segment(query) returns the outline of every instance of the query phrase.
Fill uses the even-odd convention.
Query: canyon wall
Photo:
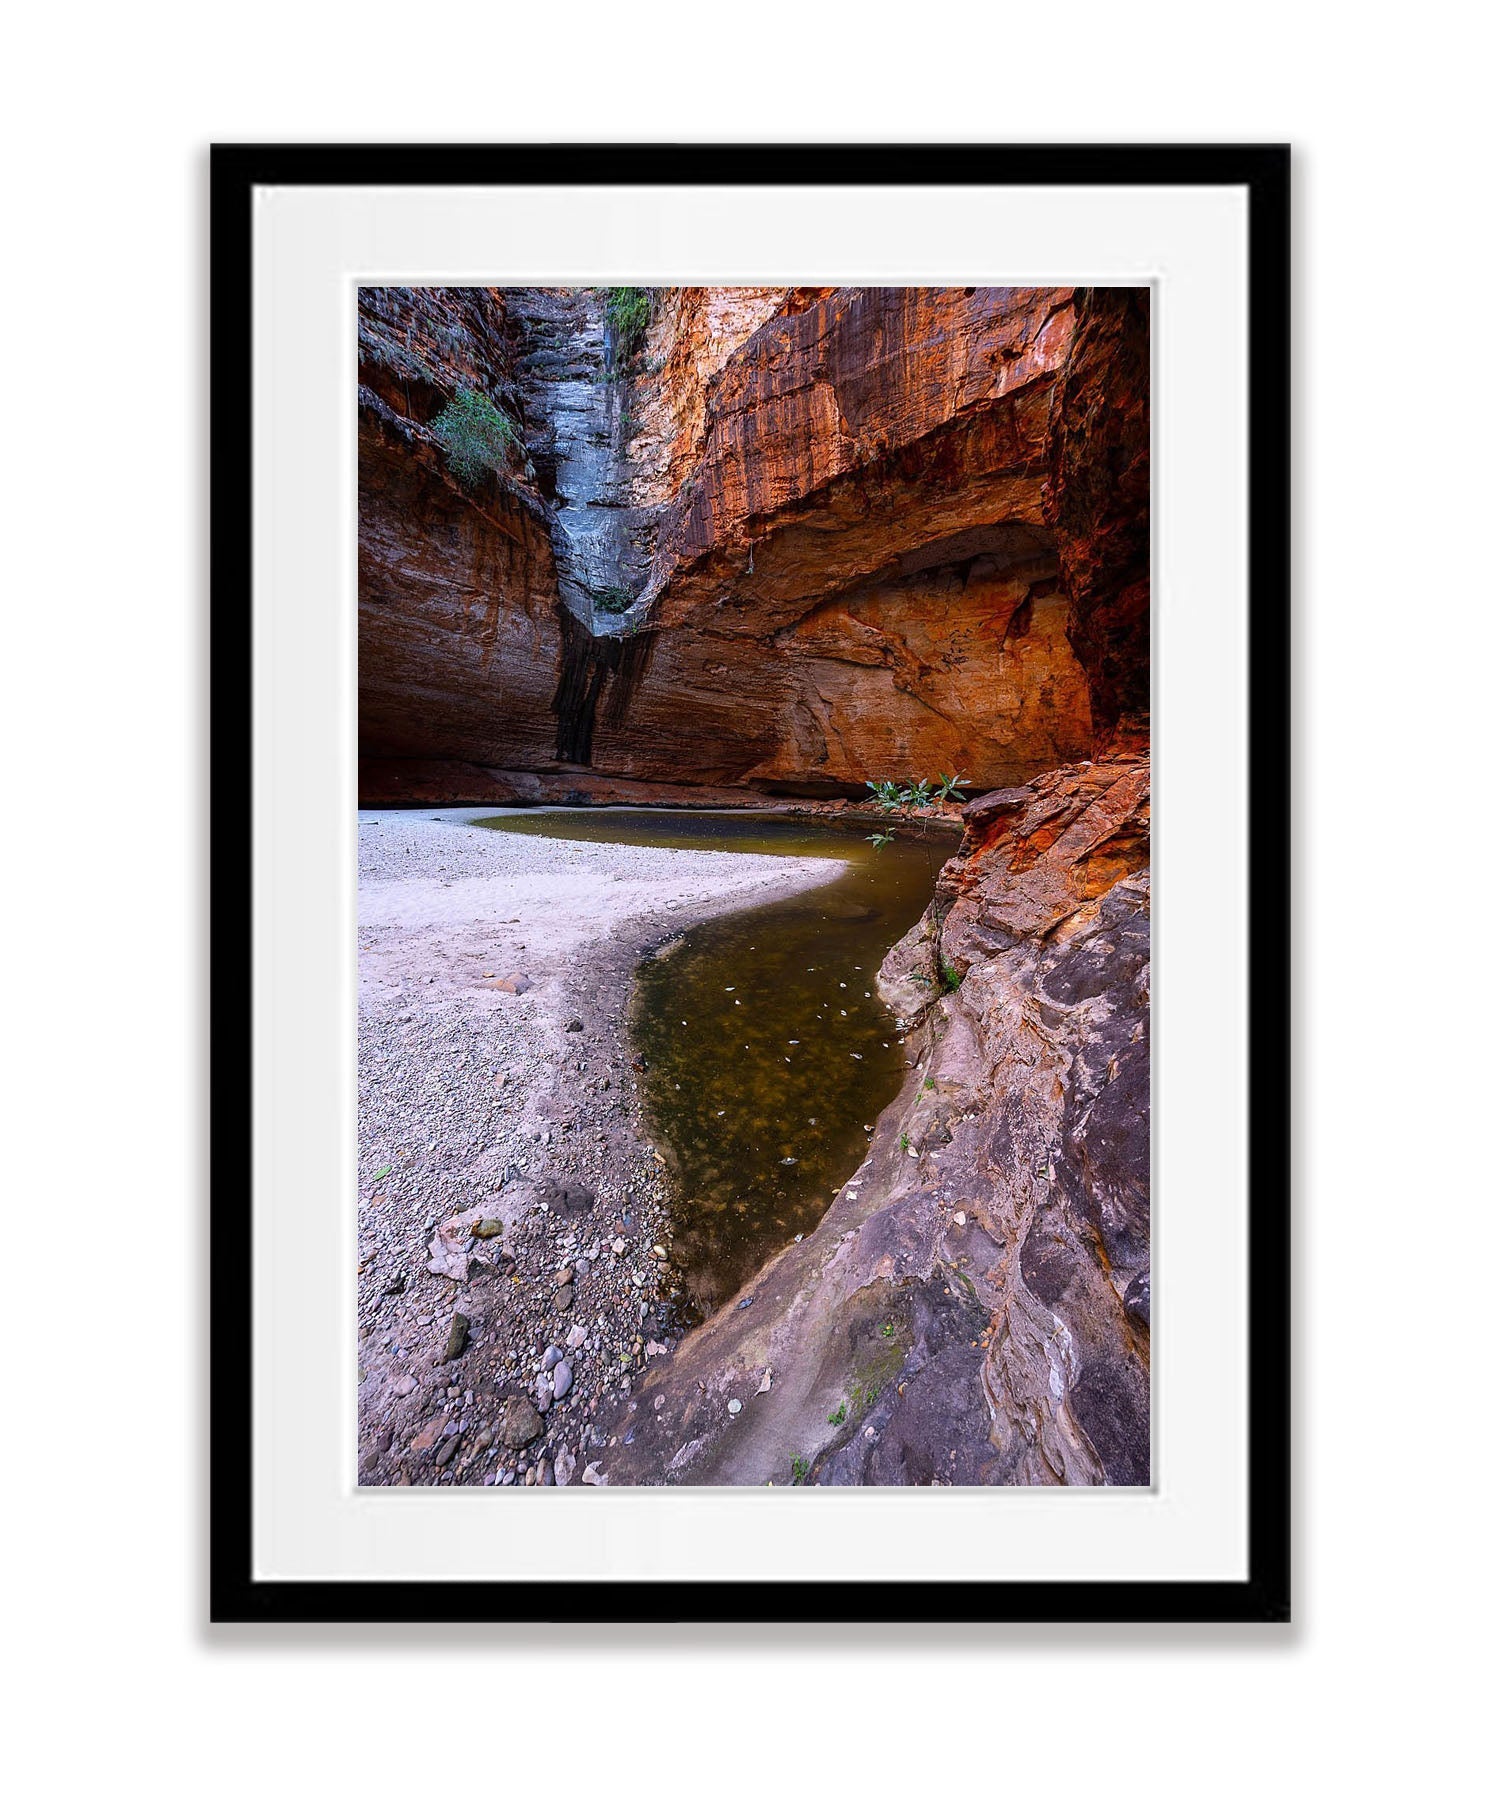
[[[607,1429],[602,1481],[1098,1484],[1150,1482],[1149,989],[1149,293],[1143,289],[754,289],[659,291],[647,327],[626,340],[608,294],[567,290],[378,290],[361,295],[360,473],[361,787],[367,800],[749,803],[771,794],[827,799],[858,794],[867,780],[962,772],[972,784],[962,843],[920,924],[885,960],[880,991],[910,1031],[911,1079],[875,1128],[868,1157],[819,1224],[651,1369]],[[480,394],[513,425],[514,443],[480,479],[457,477],[443,439],[444,408],[463,393]]]
[[[483,395],[509,417],[520,409],[511,357],[505,296],[491,289],[361,290],[359,308],[358,573],[359,734],[362,759],[526,767],[547,761],[556,747],[550,710],[563,648],[551,514],[524,459],[469,484],[455,475],[432,426],[462,388]]]
[[[1096,734],[1103,740],[1120,724],[1141,728],[1150,708],[1150,292],[1143,288],[1080,290],[1075,334],[1054,400],[1048,434],[1044,512],[1056,535],[1062,575],[1070,606],[1069,639],[1088,676]]]
[[[740,289],[659,290],[641,343],[613,345],[605,295],[596,290],[372,290],[361,295],[361,782],[368,798],[493,799],[537,791],[588,794],[611,780],[823,797],[859,794],[866,779],[963,772],[978,789],[1013,783],[1089,753],[1099,728],[1138,708],[1130,656],[1142,629],[1144,576],[1118,601],[1120,571],[1145,554],[1126,523],[1142,516],[1144,400],[1120,412],[1108,385],[1119,350],[1145,321],[1075,289]],[[493,397],[522,439],[513,464],[473,489],[452,478],[429,428],[448,397],[467,386]],[[1112,436],[1107,476],[1088,453],[1101,423]]]
[[[1034,750],[1048,765],[1023,785],[996,780],[964,809],[965,836],[920,924],[885,959],[881,995],[910,1028],[911,1073],[900,1099],[880,1117],[866,1158],[813,1233],[787,1248],[645,1379],[613,1420],[602,1465],[605,1480],[707,1483],[1142,1485],[1150,1483],[1149,315],[1145,291],[1113,290],[1038,301],[1045,321],[1067,319],[1065,345],[1046,357],[1035,311],[1017,330],[1044,366],[1018,371],[1013,461],[969,464],[1003,546],[983,580],[1009,583],[1004,643],[977,644],[943,673],[943,706],[964,705],[972,660],[991,673],[964,744],[1004,737],[1013,764]],[[939,569],[876,570],[794,620],[786,637],[816,646],[826,620],[847,646],[866,586],[875,593],[876,659],[884,664],[894,618],[908,647],[928,611],[957,631],[971,578],[955,584],[940,554]],[[728,491],[733,474],[682,501],[688,521],[658,554],[656,577],[687,623],[710,600],[700,571],[735,553],[762,505],[781,518],[782,495]],[[795,524],[779,555],[753,546],[763,604],[796,603]],[[1040,628],[1051,644],[1018,681],[1019,714],[1001,712],[1005,662]],[[1076,739],[1060,730],[1053,657],[1083,689]],[[847,550],[891,524],[894,506],[832,533]],[[815,737],[784,733],[774,754],[808,772]],[[858,462],[822,488],[835,511],[843,482],[878,483],[878,468]],[[851,700],[861,750],[883,726]],[[965,433],[968,457],[984,443],[984,430]]]

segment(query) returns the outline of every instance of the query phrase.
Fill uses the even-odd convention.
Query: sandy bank
[[[569,842],[471,828],[494,809],[359,815],[359,1346],[361,1479],[370,1484],[579,1480],[590,1465],[590,1419],[605,1400],[618,1401],[671,1329],[675,1290],[660,1163],[644,1126],[624,1023],[632,973],[642,949],[702,918],[830,881],[844,866],[836,860]],[[467,1227],[446,1233],[448,1275],[430,1272],[438,1228],[458,1214],[483,1223],[486,1235],[470,1242]]]

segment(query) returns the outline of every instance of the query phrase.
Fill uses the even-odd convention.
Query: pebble
[[[519,1449],[539,1436],[543,1428],[541,1414],[521,1395],[511,1395],[503,1402],[496,1424],[496,1433],[501,1443],[508,1449]]]
[[[380,1198],[385,1210],[361,1215],[361,1331],[361,1372],[383,1376],[367,1389],[373,1413],[362,1418],[362,1455],[399,1419],[386,1478],[394,1483],[432,1482],[437,1451],[445,1453],[443,1481],[517,1483],[528,1464],[550,1463],[555,1483],[578,1483],[588,1454],[578,1435],[599,1409],[628,1394],[649,1360],[670,1350],[668,1295],[673,1254],[661,1208],[661,1153],[636,1132],[639,1087],[610,1020],[598,1032],[579,1014],[566,1047],[546,1039],[547,1017],[492,991],[519,973],[507,957],[525,946],[491,940],[481,961],[477,941],[464,980],[485,977],[484,1032],[471,1031],[453,1003],[453,976],[440,973],[433,997],[418,985],[427,973],[410,967],[361,1022],[360,1131],[374,1168],[399,1161],[403,1174]],[[417,1228],[424,1219],[427,1239],[453,1213],[467,1214],[468,1246],[457,1233],[453,1269],[441,1283],[415,1272],[434,1256]],[[567,1098],[555,1116],[533,1112],[548,1070],[567,1069]],[[392,1150],[433,1070],[442,1078],[418,1114],[428,1129]],[[399,840],[384,854],[410,876],[413,851]],[[616,1170],[595,1148],[594,1131],[607,1152],[635,1145]],[[572,1445],[558,1466],[560,1430],[576,1416]],[[407,1444],[432,1421],[422,1452],[408,1459]],[[506,840],[499,838],[473,853],[486,863]],[[404,1293],[382,1291],[412,1264]],[[527,1390],[539,1372],[548,1377],[546,1394]],[[461,864],[437,870],[444,876],[467,873]],[[619,1078],[604,1063],[624,1056]],[[606,1484],[597,1466],[590,1483]]]
[[[727,1411],[732,1415],[737,1415],[742,1409],[742,1402],[737,1399],[731,1399],[728,1403]]]

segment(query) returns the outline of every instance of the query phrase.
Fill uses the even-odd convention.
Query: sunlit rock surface
[[[362,362],[361,599],[371,647],[361,662],[361,747],[368,759],[407,757],[517,770],[583,768],[614,777],[822,794],[856,793],[866,780],[960,768],[979,787],[1022,779],[1088,750],[1092,728],[1087,679],[1069,643],[1069,603],[1044,502],[1051,395],[1073,339],[1073,289],[665,290],[643,346],[629,359],[612,354],[602,298],[590,290],[382,290],[362,303],[391,315],[440,375],[490,391],[516,416],[525,447],[515,469],[470,493],[447,477],[424,428],[442,403],[441,381],[399,381]]]

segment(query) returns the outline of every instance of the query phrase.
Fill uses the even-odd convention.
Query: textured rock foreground
[[[895,1009],[921,1022],[915,1067],[900,1100],[882,1117],[869,1155],[813,1235],[783,1252],[732,1302],[679,1346],[611,1416],[600,1472],[614,1483],[1144,1484],[1150,1482],[1149,1022],[1148,762],[1129,754],[1054,771],[1025,789],[992,793],[966,808],[966,836],[925,919],[886,960],[881,987]]]

